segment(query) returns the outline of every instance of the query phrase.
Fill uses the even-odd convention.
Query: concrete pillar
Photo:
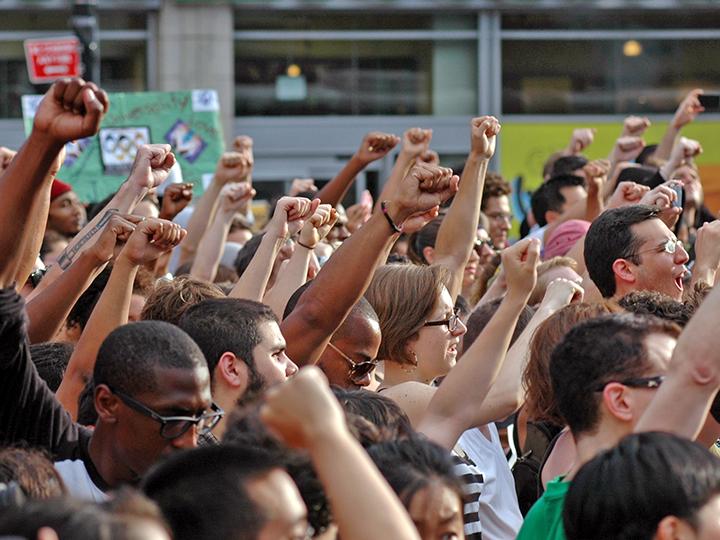
[[[158,25],[159,34],[157,64],[158,90],[171,91],[210,88],[217,90],[220,101],[222,124],[226,143],[231,142],[234,113],[234,67],[233,10],[230,5],[176,5],[174,0],[165,0],[160,11]]]

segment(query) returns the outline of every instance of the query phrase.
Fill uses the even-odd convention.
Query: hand
[[[314,249],[318,242],[326,237],[330,230],[337,220],[337,211],[329,204],[319,204],[315,211],[305,222],[300,232],[299,241],[305,246]]]
[[[159,218],[171,221],[189,204],[192,199],[193,193],[193,187],[192,183],[175,183],[166,187],[163,195],[162,204],[160,209]]]
[[[680,137],[680,138],[673,147],[669,161],[679,166],[686,160],[702,153],[703,149],[699,142],[685,137]]]
[[[499,121],[490,115],[471,119],[471,152],[482,159],[489,160],[494,155],[496,144],[497,135],[501,128]]]
[[[646,117],[629,116],[625,118],[621,137],[629,136],[636,137],[640,137],[647,129],[651,124],[650,120]]]
[[[705,110],[699,102],[698,96],[703,94],[703,89],[695,89],[690,91],[677,108],[671,124],[676,130],[679,130],[686,125],[694,120],[700,112]]]
[[[540,257],[540,242],[536,239],[524,238],[508,248],[504,249],[501,253],[502,264],[504,269],[507,283],[508,294],[518,294],[523,296],[527,300],[536,284],[537,278],[537,268]]]
[[[579,128],[574,130],[573,130],[571,138],[567,148],[567,153],[571,155],[576,155],[582,153],[584,149],[591,145],[594,140],[596,129],[594,128]]]
[[[143,220],[140,217],[115,213],[110,218],[106,224],[95,242],[87,251],[94,256],[99,265],[106,263],[112,259],[117,246],[126,243],[138,223]]]
[[[69,79],[65,78],[55,82],[44,96],[37,109],[34,120],[33,131],[41,132],[49,137],[57,144],[64,144],[71,141],[95,135],[98,131],[102,119],[109,107],[109,100],[107,94],[93,83],[85,81],[79,78]]]
[[[400,138],[395,135],[381,132],[370,132],[364,137],[358,150],[355,155],[359,159],[366,164],[376,160],[380,159],[386,155],[400,142]]]
[[[233,149],[237,152],[241,153],[246,152],[252,153],[254,143],[253,139],[249,136],[245,135],[239,135],[234,139],[233,144]]]
[[[327,379],[320,369],[314,366],[310,366],[301,369],[293,378],[268,390],[266,394],[265,404],[261,410],[261,419],[270,431],[289,447],[307,449],[324,439],[321,435],[329,433],[342,433],[347,431],[344,413],[329,388]]]
[[[619,183],[615,191],[608,201],[608,209],[637,204],[639,204],[643,196],[650,191],[649,187],[629,181],[624,181]]]
[[[220,211],[232,218],[247,202],[253,198],[256,193],[254,189],[248,184],[243,182],[241,183],[234,183],[226,184],[222,189],[219,195],[220,207]]]
[[[438,217],[439,213],[439,207],[436,206],[424,212],[420,212],[413,214],[405,220],[401,227],[404,235],[409,235],[419,231],[429,223]]]
[[[188,232],[178,225],[166,220],[147,218],[137,223],[125,246],[119,256],[128,260],[132,265],[139,266],[154,261],[164,253],[168,252],[182,241]]]
[[[437,211],[437,207],[451,196],[458,191],[459,178],[448,168],[417,164],[408,173],[399,185],[396,194],[396,199],[388,203],[388,211],[394,222],[399,226],[408,218],[414,214],[422,214],[432,210]]]
[[[579,283],[570,280],[565,278],[555,278],[548,286],[541,304],[540,309],[549,309],[554,311],[562,308],[571,303],[579,303],[583,301],[584,295],[584,290]]]
[[[0,146],[0,173],[2,173],[9,165],[12,159],[13,159],[17,152],[3,146]]]
[[[632,161],[638,156],[645,146],[645,142],[641,137],[631,136],[622,136],[617,139],[611,155],[612,161],[616,163],[620,161]]]
[[[247,154],[239,152],[225,152],[221,157],[217,164],[214,176],[214,180],[221,185],[231,183],[247,181],[249,175],[252,169],[253,164],[252,160],[248,158]]]
[[[147,145],[141,145],[138,149],[130,174],[127,180],[129,184],[141,191],[151,190],[162,184],[167,178],[172,167],[175,163],[175,157],[171,150],[171,146],[167,144],[151,144]]]
[[[313,215],[320,203],[319,199],[310,200],[305,198],[293,197],[282,197],[278,201],[274,212],[266,232],[275,234],[279,238],[287,238],[297,232],[303,227],[305,219]]]
[[[426,151],[429,147],[432,136],[432,129],[412,128],[405,131],[402,138],[402,152],[414,158]]]
[[[655,206],[663,209],[672,207],[673,202],[677,200],[677,195],[673,187],[676,185],[680,185],[680,183],[676,181],[668,181],[658,186],[644,194],[640,201],[640,204]]]
[[[346,211],[348,221],[346,226],[351,234],[356,232],[370,217],[372,213],[372,206],[368,207],[366,204],[358,203],[347,208]]]
[[[426,164],[431,165],[439,166],[440,162],[440,158],[438,153],[432,149],[428,149],[416,157],[416,162],[422,162]]]
[[[310,178],[295,178],[292,182],[288,195],[288,196],[293,197],[297,196],[301,193],[308,192],[317,192],[318,188],[314,185],[314,179]]]
[[[696,258],[695,269],[704,269],[716,272],[720,266],[720,220],[716,220],[705,224],[697,230],[695,246]]]

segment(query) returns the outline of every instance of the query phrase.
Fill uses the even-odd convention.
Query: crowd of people
[[[703,110],[695,89],[683,99],[659,145],[644,142],[648,118],[628,117],[607,159],[589,160],[582,154],[595,140],[593,128],[575,129],[567,147],[549,156],[518,233],[511,210],[509,183],[488,168],[502,128],[491,115],[470,119],[468,159],[454,170],[440,165],[430,129],[410,128],[401,136],[371,131],[341,171],[321,188],[311,179],[296,179],[263,224],[252,213],[253,140],[240,135],[218,161],[211,183],[197,199],[167,144],[141,145],[127,180],[106,200],[84,205],[73,191],[73,178],[57,179],[67,142],[94,135],[110,105],[107,94],[93,83],[69,78],[55,83],[40,102],[29,137],[17,152],[2,148],[0,191],[0,537],[35,539],[269,540],[324,539],[720,539],[720,398],[720,334],[716,329],[720,305],[720,223],[703,202],[702,182],[694,160],[702,146],[680,134]],[[355,178],[370,162],[393,155],[395,164],[374,201],[368,194],[345,210],[342,203]]]

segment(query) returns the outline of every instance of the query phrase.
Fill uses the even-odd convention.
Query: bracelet
[[[294,241],[301,246],[311,251],[315,248],[313,247],[311,247],[305,244],[303,244],[299,239]]]
[[[385,218],[389,224],[394,233],[402,234],[402,230],[394,223],[387,210],[387,205],[388,201],[381,201],[381,209]]]

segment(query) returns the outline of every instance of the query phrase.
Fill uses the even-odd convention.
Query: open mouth
[[[683,274],[680,274],[682,275],[676,277],[674,281],[676,286],[681,292],[684,291],[683,278]]]

